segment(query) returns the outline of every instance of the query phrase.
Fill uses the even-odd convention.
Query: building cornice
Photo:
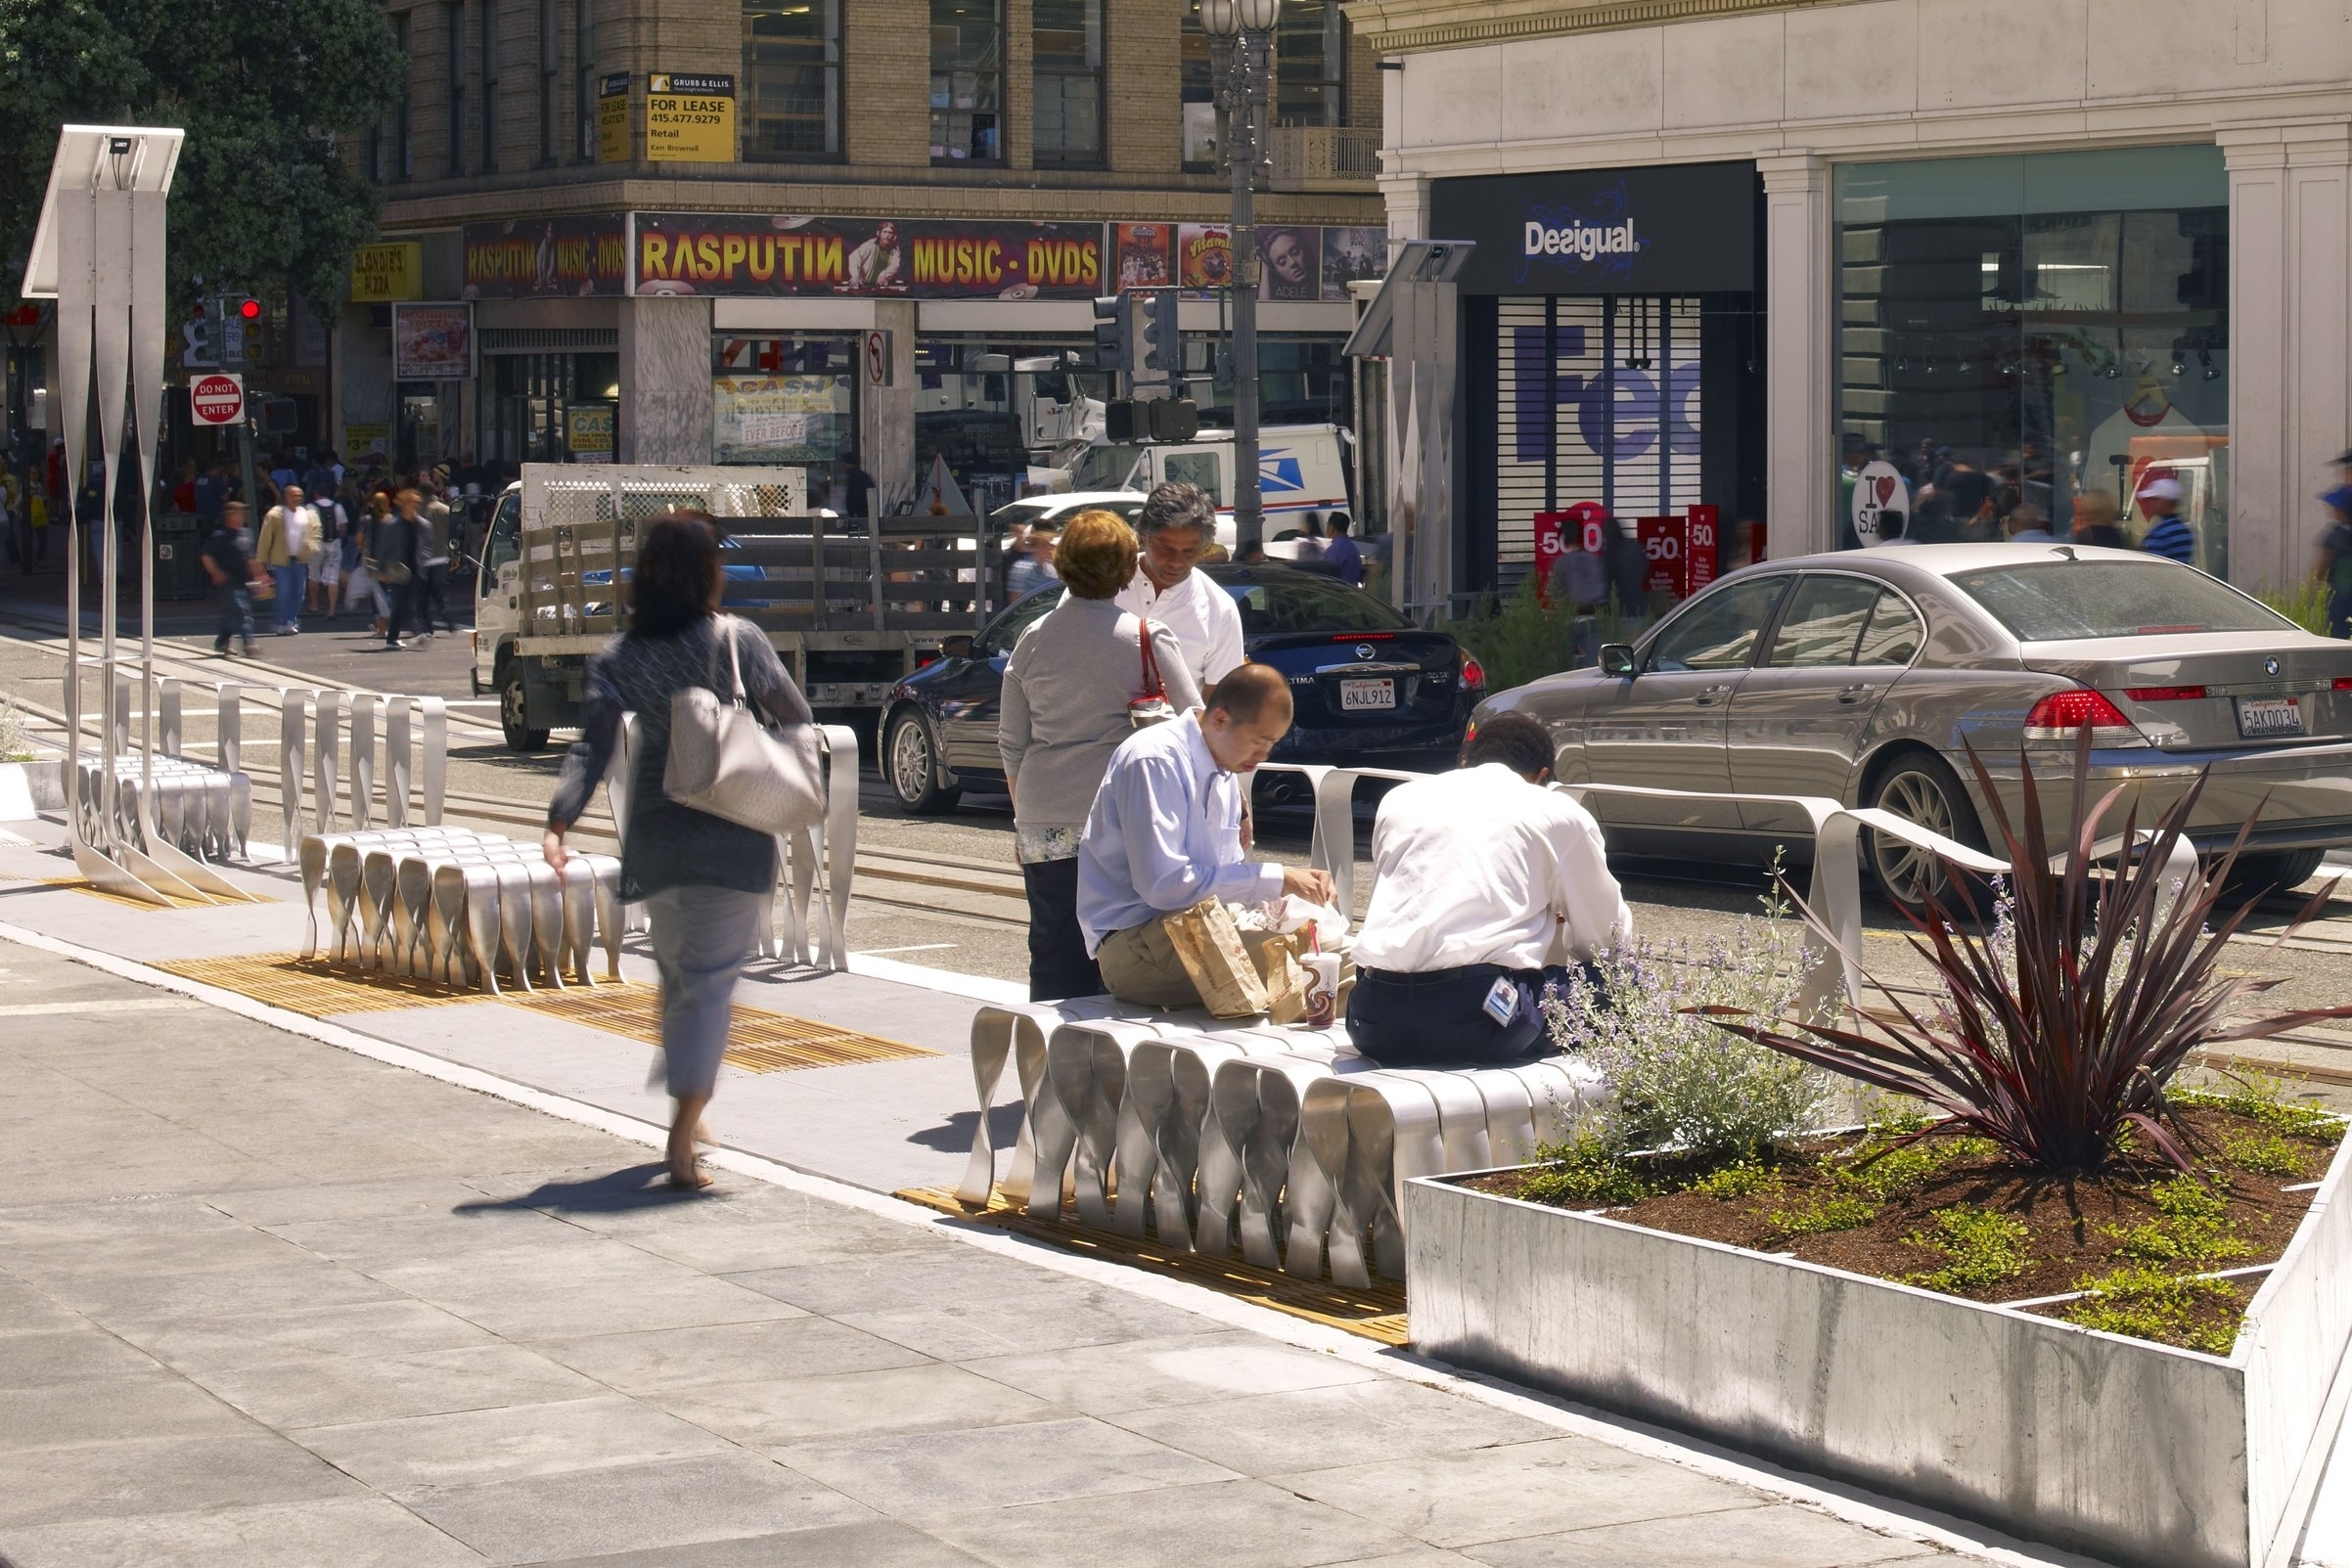
[[[1739,16],[1858,3],[1854,0],[1349,0],[1345,7],[1352,25],[1377,53],[1387,56]]]
[[[907,183],[792,183],[761,180],[618,178],[512,188],[477,186],[403,195],[388,190],[379,225],[388,235],[509,218],[630,210],[796,213],[820,216],[893,216],[907,218],[1075,221],[1224,222],[1230,219],[1230,196],[1221,190],[983,188]],[[1376,187],[1361,194],[1260,194],[1257,199],[1261,222],[1346,225],[1382,225],[1385,207]]]

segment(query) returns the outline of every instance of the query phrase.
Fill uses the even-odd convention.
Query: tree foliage
[[[282,281],[327,308],[339,305],[347,290],[349,250],[373,233],[379,197],[350,155],[357,140],[397,103],[405,67],[377,0],[0,0],[0,99],[10,110],[0,121],[0,258],[21,267],[30,245],[62,123],[101,123],[180,126],[188,133],[169,204],[169,270],[175,298],[187,298],[191,279],[258,291]]]

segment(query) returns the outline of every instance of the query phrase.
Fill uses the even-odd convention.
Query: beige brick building
[[[388,8],[409,59],[408,99],[356,152],[384,190],[383,240],[415,244],[411,302],[468,306],[463,316],[400,313],[411,350],[455,319],[472,332],[472,375],[394,361],[393,312],[384,300],[355,302],[342,319],[339,426],[350,452],[380,444],[406,461],[474,455],[498,464],[615,455],[628,460],[839,464],[855,449],[888,493],[906,487],[933,450],[1002,443],[991,424],[1020,418],[1032,386],[1015,367],[1087,356],[1100,273],[1199,284],[1183,310],[1194,394],[1212,415],[1231,385],[1219,372],[1218,242],[1230,200],[1215,158],[1207,47],[1186,0],[397,0]],[[1289,226],[1324,265],[1261,305],[1269,418],[1345,417],[1346,280],[1380,264],[1384,211],[1373,175],[1382,98],[1378,62],[1350,32],[1337,0],[1289,0],[1278,38],[1271,187],[1258,198],[1261,226]],[[699,139],[694,161],[656,155]]]

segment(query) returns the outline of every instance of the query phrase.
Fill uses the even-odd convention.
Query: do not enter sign
[[[209,426],[225,426],[237,422],[244,413],[244,393],[241,377],[231,374],[208,374],[196,379],[190,385],[191,408],[197,423]]]

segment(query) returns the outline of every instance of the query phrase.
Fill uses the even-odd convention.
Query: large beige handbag
[[[688,686],[673,694],[662,790],[671,801],[768,834],[788,833],[811,828],[823,818],[825,802],[822,764],[815,725],[797,725],[771,731],[748,707],[741,675],[737,639],[743,624],[734,617],[720,617],[713,632],[728,647],[732,696],[723,700],[713,689]],[[716,642],[712,650],[712,687],[716,687]]]

